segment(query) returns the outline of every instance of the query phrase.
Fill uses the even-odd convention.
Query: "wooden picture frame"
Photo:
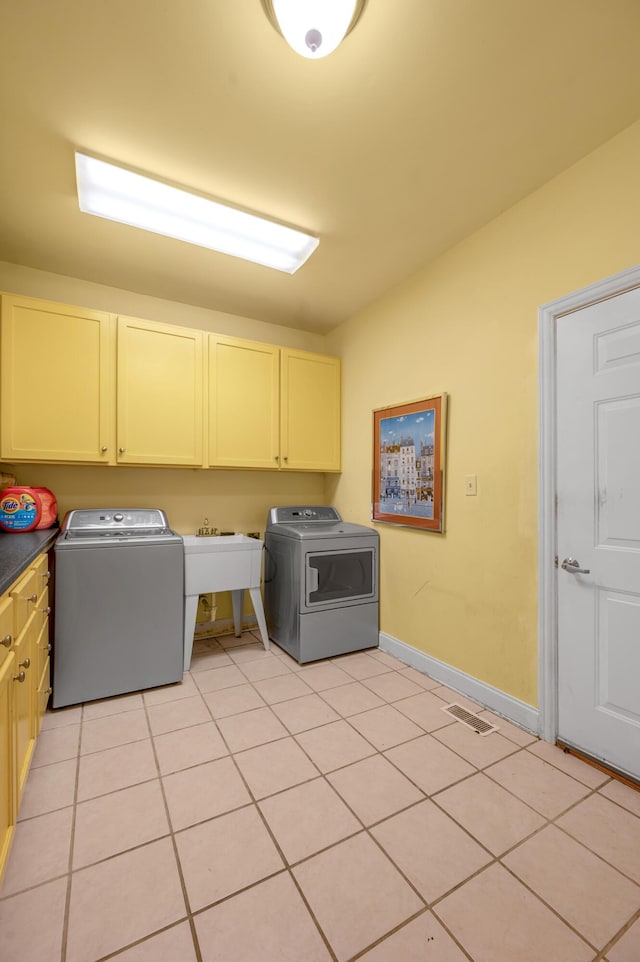
[[[373,460],[372,521],[409,527],[439,533],[444,532],[444,480],[447,394],[442,393],[421,399],[373,410]]]

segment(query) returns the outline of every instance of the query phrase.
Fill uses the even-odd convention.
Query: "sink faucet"
[[[219,532],[217,528],[209,526],[209,521],[206,516],[204,519],[203,525],[199,527],[196,533],[198,537],[210,537],[217,536]]]

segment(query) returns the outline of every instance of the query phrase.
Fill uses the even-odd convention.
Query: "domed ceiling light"
[[[333,52],[358,21],[366,4],[366,0],[262,0],[262,4],[271,23],[284,38],[294,51],[309,59],[319,59]]]

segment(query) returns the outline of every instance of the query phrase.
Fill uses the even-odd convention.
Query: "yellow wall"
[[[450,393],[446,494],[446,531],[445,536],[381,525],[381,630],[530,704],[537,704],[537,314],[538,306],[640,262],[640,122],[525,199],[329,335],[325,350],[343,356],[343,475],[327,479],[327,496],[349,520],[367,523],[370,516],[372,409],[444,391]],[[464,477],[478,475],[478,496],[465,497]]]

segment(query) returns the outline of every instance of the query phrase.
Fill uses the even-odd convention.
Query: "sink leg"
[[[197,612],[198,600],[199,595],[190,595],[185,597],[184,622],[184,662],[183,671],[189,671],[192,654]]]
[[[270,650],[270,645],[268,635],[261,594],[259,587],[251,587],[249,591],[258,623],[261,637],[265,650]]]
[[[232,596],[233,617],[235,636],[240,637],[242,633],[242,615],[244,599],[244,589],[236,589],[231,592]]]

